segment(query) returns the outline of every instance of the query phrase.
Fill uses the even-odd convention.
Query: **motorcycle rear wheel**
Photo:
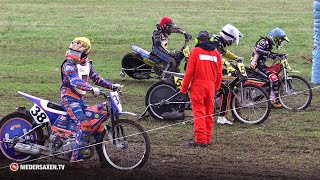
[[[151,78],[150,75],[152,68],[151,66],[145,64],[142,60],[139,54],[135,53],[136,52],[132,52],[127,54],[122,58],[122,66],[123,70],[126,74],[132,78],[137,79],[146,79]],[[137,75],[138,74],[145,74],[145,77]],[[143,69],[144,70],[139,70],[139,69]]]
[[[28,116],[24,114],[18,112],[14,112],[2,118],[0,122],[0,139],[3,140],[7,137],[7,138],[12,139],[13,137],[17,137],[21,136],[26,132],[33,128],[32,121],[32,119]],[[26,154],[15,151],[13,147],[15,144],[8,143],[2,142],[0,146],[1,155],[3,155],[8,159],[12,161],[19,162],[27,161],[28,160],[32,158],[33,156],[29,154]],[[43,145],[43,142],[38,143],[39,139],[43,139],[43,133],[41,129],[38,129],[29,135],[30,141],[30,143],[36,143],[42,145]]]
[[[176,113],[180,112],[181,113],[183,112],[185,108],[185,104],[181,103],[182,104],[178,103],[170,104],[170,102],[177,102],[180,95],[175,95],[177,96],[173,97],[172,96],[177,93],[177,88],[174,84],[163,82],[165,81],[159,81],[151,86],[148,91],[145,98],[145,103],[146,107],[150,106],[147,110],[151,117],[157,120],[165,120],[163,116],[164,113]],[[160,105],[160,102],[168,100],[168,102],[169,103],[164,103]],[[172,97],[173,98],[169,100],[168,99]]]

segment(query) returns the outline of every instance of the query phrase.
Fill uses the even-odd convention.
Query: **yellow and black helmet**
[[[83,62],[89,54],[89,53],[91,49],[91,43],[89,39],[85,37],[76,37],[70,44],[68,50],[66,54],[67,57],[74,59],[78,61]]]

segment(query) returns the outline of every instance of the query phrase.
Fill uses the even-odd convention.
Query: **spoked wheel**
[[[141,58],[137,53],[132,52],[125,55],[122,60],[122,67],[125,73],[132,78],[137,79],[147,79],[151,78],[150,74],[152,68],[144,63]]]
[[[287,80],[287,85],[284,80],[281,83],[279,87],[279,91],[278,96],[280,102],[285,108],[290,109],[295,109],[302,110],[306,108],[310,105],[312,98],[312,90],[310,84],[303,78],[299,76],[289,76]]]
[[[267,92],[262,88],[256,85],[248,84],[243,86],[243,91],[239,88],[236,93],[233,97],[231,103],[232,113],[235,119],[248,124],[259,124],[264,122],[268,117],[270,113],[271,107],[271,106]]]
[[[111,131],[105,133],[104,140],[105,143],[102,144],[102,149],[105,157],[109,164],[114,167],[121,170],[129,170],[142,167],[147,161],[150,153],[150,141],[148,135],[144,131],[143,127],[133,121],[129,120],[122,119],[116,121],[114,127],[115,133],[115,137],[113,141]]]
[[[145,100],[145,105],[150,108],[148,108],[148,112],[151,116],[152,117],[157,120],[164,120],[163,114],[166,113],[174,113],[183,112],[185,107],[185,104],[181,103],[169,103],[172,102],[178,102],[179,98],[183,99],[185,98],[181,98],[182,94],[177,94],[177,89],[175,85],[161,81],[152,85],[149,89],[146,95]]]
[[[14,148],[15,143],[11,140],[15,138],[17,139],[25,133],[29,131],[29,130],[33,128],[31,118],[23,114],[16,112],[18,113],[13,113],[6,116],[1,120],[0,125],[0,138],[2,142],[0,145],[0,149],[2,154],[8,159],[13,161],[20,162],[28,160],[33,157],[29,154],[25,154],[20,152],[15,151]],[[42,133],[41,129],[23,137],[23,139],[26,141],[22,143],[38,143],[37,141],[42,138]]]

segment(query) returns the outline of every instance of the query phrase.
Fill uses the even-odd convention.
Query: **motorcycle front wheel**
[[[239,87],[233,95],[232,99],[231,106],[232,113],[235,119],[247,124],[260,124],[264,122],[268,117],[270,113],[271,108],[271,104],[267,92],[261,87],[256,85],[250,84],[248,84],[243,86],[242,91]]]
[[[131,170],[137,168],[141,168],[147,161],[149,157],[150,151],[150,142],[149,137],[147,133],[142,126],[131,120],[125,119],[120,119],[115,121],[114,128],[114,138],[113,138],[111,129],[105,133],[103,140],[102,148],[104,156],[110,165],[117,169],[122,170]]]
[[[312,92],[311,85],[303,78],[299,76],[296,76],[292,75],[294,76],[289,76],[286,82],[282,80],[279,86],[279,90],[278,97],[281,104],[287,109],[293,109],[302,110],[308,107],[310,104],[312,100]]]

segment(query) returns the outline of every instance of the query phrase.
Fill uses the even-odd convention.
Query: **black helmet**
[[[210,34],[207,30],[202,30],[204,31],[200,31],[197,36],[196,39],[196,43],[203,42],[203,41],[207,41],[211,40],[212,36]]]

